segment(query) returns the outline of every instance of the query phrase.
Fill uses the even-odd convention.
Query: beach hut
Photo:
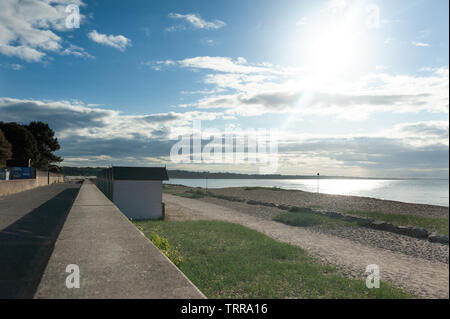
[[[115,166],[104,170],[97,176],[97,185],[102,192],[130,219],[156,219],[161,218],[163,214],[162,199],[162,185],[164,180],[169,180],[166,167],[123,167]]]

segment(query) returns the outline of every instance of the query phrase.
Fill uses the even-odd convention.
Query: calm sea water
[[[322,179],[318,181],[314,179],[279,180],[275,179],[262,180],[254,179],[207,179],[170,179],[169,184],[178,184],[195,187],[221,188],[228,187],[250,187],[254,186],[269,187],[277,187],[285,189],[294,189],[312,192],[316,192],[325,193],[332,194],[362,196],[413,203],[430,204],[434,205],[449,206],[449,180],[384,180],[362,179]]]

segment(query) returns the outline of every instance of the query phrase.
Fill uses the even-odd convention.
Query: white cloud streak
[[[121,51],[125,51],[125,50],[127,46],[131,46],[131,40],[122,35],[108,35],[99,33],[95,30],[92,31],[88,33],[88,37],[93,41],[100,44],[108,46],[113,47],[120,50]]]
[[[178,20],[182,20],[186,22],[188,26],[194,29],[203,29],[205,30],[218,29],[226,26],[226,23],[220,20],[208,21],[204,20],[200,15],[196,14],[188,14],[170,13],[169,18]],[[165,29],[170,32],[177,31],[181,31],[187,28],[185,25],[177,25]]]
[[[87,58],[92,59],[95,57],[90,54],[83,48],[75,45],[70,45],[69,47],[63,50],[60,54],[63,55],[70,55],[82,58]]]
[[[413,44],[411,45],[418,47],[430,47],[430,44],[429,43],[419,42],[414,41],[410,43]]]

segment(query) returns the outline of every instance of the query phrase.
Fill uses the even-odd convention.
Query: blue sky
[[[166,164],[170,167],[198,170],[255,172],[254,165],[172,163],[167,154],[179,135],[188,134],[194,120],[202,120],[202,126],[223,131],[227,128],[255,129],[270,128],[279,130],[278,173],[309,174],[318,170],[333,175],[448,177],[448,76],[449,34],[448,1],[261,1],[126,1],[36,0],[25,3],[15,0],[4,0],[0,5],[0,120],[23,122],[34,120],[47,121],[58,133],[66,165]],[[80,28],[68,28],[65,22],[69,13],[64,11],[69,4],[78,5],[81,15]]]

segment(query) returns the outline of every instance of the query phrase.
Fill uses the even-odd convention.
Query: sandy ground
[[[386,231],[377,230],[365,227],[349,226],[340,226],[329,227],[311,226],[307,228],[314,231],[344,238],[373,247],[386,249],[396,252],[400,252],[411,256],[438,262],[449,263],[449,246],[444,244],[437,243],[433,243],[427,240],[415,238]],[[277,208],[258,205],[249,205],[244,202],[235,202],[207,196],[199,200],[225,207],[245,214],[262,218],[271,221],[281,213],[286,212]]]
[[[365,277],[365,270],[368,264],[377,264],[380,268],[381,280],[389,281],[396,286],[404,288],[423,298],[449,298],[449,272],[448,263],[434,262],[381,248],[374,247],[336,236],[320,233],[304,228],[290,226],[272,221],[258,216],[246,214],[237,210],[199,200],[185,198],[164,193],[164,201],[166,205],[166,215],[169,220],[187,220],[210,219],[231,222],[240,224],[263,233],[277,240],[293,244],[305,249],[318,260],[336,265],[347,275],[357,277]],[[275,202],[276,198],[271,199],[265,197],[265,201]],[[282,191],[276,191],[276,193],[291,193]]]
[[[208,189],[212,193],[244,198],[247,200],[257,200],[279,204],[294,205],[292,206],[319,208],[344,213],[351,211],[360,211],[390,213],[414,215],[428,217],[449,217],[449,207],[407,203],[364,197],[323,194],[294,190],[272,190],[269,188],[257,188],[235,187],[232,188]],[[166,188],[183,191],[194,188],[181,186],[165,185]]]

